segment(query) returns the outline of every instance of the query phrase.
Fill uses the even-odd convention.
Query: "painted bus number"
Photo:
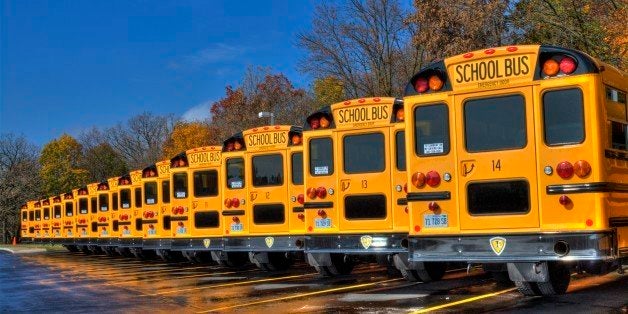
[[[492,169],[494,172],[497,171],[501,171],[501,160],[499,159],[495,160],[492,160]]]
[[[365,189],[366,189],[368,184],[367,180],[362,180],[361,183],[362,188]]]

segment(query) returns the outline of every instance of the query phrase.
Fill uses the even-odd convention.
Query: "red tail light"
[[[311,129],[318,129],[320,127],[320,123],[318,119],[312,118],[310,121],[310,125]]]
[[[583,178],[589,175],[591,171],[591,167],[589,163],[587,161],[583,160],[578,160],[574,165],[574,172],[578,177]]]
[[[433,201],[428,204],[428,206],[429,210],[434,211],[436,211],[440,209],[440,206],[435,202]]]
[[[232,206],[232,199],[228,198],[226,198],[224,202],[225,207],[227,208],[231,208]]]
[[[323,198],[325,198],[327,194],[327,191],[325,187],[320,187],[316,189],[316,196],[322,199]]]
[[[303,213],[299,213],[297,216],[298,219],[303,220],[305,219],[305,215]]]
[[[426,179],[424,174],[420,172],[417,172],[413,174],[411,180],[412,180],[412,184],[418,188],[420,188],[424,186],[425,185],[425,181]]]
[[[304,204],[304,196],[303,194],[299,194],[297,197],[297,202],[300,204]]]
[[[240,206],[240,200],[237,198],[233,198],[232,201],[232,205],[235,209],[236,208]]]
[[[184,225],[184,223],[182,222],[178,222],[178,226],[183,227]]]
[[[318,212],[317,212],[320,217],[325,217],[326,215],[326,214],[325,210],[321,209],[319,209]]]
[[[149,213],[146,211],[144,211],[143,216],[145,219],[149,218]]]
[[[232,221],[235,223],[239,223],[240,219],[238,217],[234,216],[233,218],[232,216]]]
[[[567,161],[562,161],[564,162],[559,163],[557,167],[556,166],[556,171],[559,176],[564,179],[568,179],[572,177],[574,172],[574,168],[573,168],[572,164]]]
[[[415,82],[414,86],[416,91],[419,93],[423,93],[427,91],[429,87],[428,82],[425,78],[421,77],[419,77]]]
[[[570,205],[572,201],[571,200],[567,195],[561,195],[559,199],[559,203],[564,206]]]
[[[403,187],[403,190],[406,194],[408,192],[407,185],[407,183],[405,183]]]
[[[426,176],[426,182],[429,186],[434,187],[438,186],[440,183],[440,175],[435,171],[429,171]]]
[[[178,214],[184,214],[185,210],[183,206],[178,206]]]
[[[154,229],[154,225],[152,224],[150,224],[149,227],[149,229]]]
[[[567,56],[562,58],[560,62],[559,67],[562,72],[566,74],[570,74],[574,72],[576,70],[577,66],[577,65],[574,59],[570,57]]]
[[[306,190],[307,196],[311,199],[315,199],[317,194],[317,189],[315,188],[309,188]]]

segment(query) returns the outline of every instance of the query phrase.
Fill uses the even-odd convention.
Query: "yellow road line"
[[[272,278],[259,279],[257,280],[243,281],[231,283],[212,285],[205,286],[201,287],[173,290],[150,294],[140,295],[143,296],[156,296],[163,295],[172,294],[180,292],[192,291],[208,289],[222,287],[236,286],[256,283],[277,281],[287,279],[292,279],[305,277],[317,275],[319,273],[309,273],[311,274],[296,275],[280,277]]]
[[[336,292],[351,290],[368,287],[390,282],[404,280],[401,278],[396,278],[377,282],[367,283],[335,288],[306,293],[270,299],[257,301],[229,306],[198,312],[196,313],[207,313],[211,312],[227,310],[242,307],[262,304],[300,298],[309,296],[325,294],[329,293]]]
[[[426,313],[446,308],[476,301],[492,297],[509,292],[516,290],[518,288],[510,288],[503,290],[499,291],[482,295],[469,298],[457,301],[436,306],[426,308],[422,309],[412,312],[414,314]]]

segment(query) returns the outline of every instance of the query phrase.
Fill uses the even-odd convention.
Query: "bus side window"
[[[118,193],[116,192],[112,194],[112,209],[115,211],[119,210],[118,209]]]
[[[162,182],[162,202],[166,204],[170,203],[170,182],[169,180],[165,180],[163,181]]]
[[[96,197],[92,197],[91,200],[90,204],[91,206],[91,213],[97,213],[97,199]]]
[[[406,171],[406,167],[405,146],[405,133],[404,131],[400,131],[395,134],[395,138],[396,144],[395,142],[396,154],[396,166],[397,170],[402,171]]]
[[[628,150],[628,113],[626,93],[606,85],[606,110],[608,122],[607,125],[610,141],[610,147],[613,149],[624,150]]]

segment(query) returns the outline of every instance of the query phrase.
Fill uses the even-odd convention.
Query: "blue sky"
[[[305,52],[296,47],[296,34],[311,28],[311,13],[315,5],[314,0],[292,1],[128,1],[124,0],[102,1],[42,1],[0,0],[0,133],[11,132],[24,135],[38,146],[64,133],[76,136],[92,126],[109,127],[145,111],[161,114],[172,113],[178,116],[193,117],[206,113],[210,103],[222,97],[226,85],[237,85],[248,65],[270,66],[275,71],[283,72],[298,87],[308,87],[311,79],[298,72],[297,65]]]

